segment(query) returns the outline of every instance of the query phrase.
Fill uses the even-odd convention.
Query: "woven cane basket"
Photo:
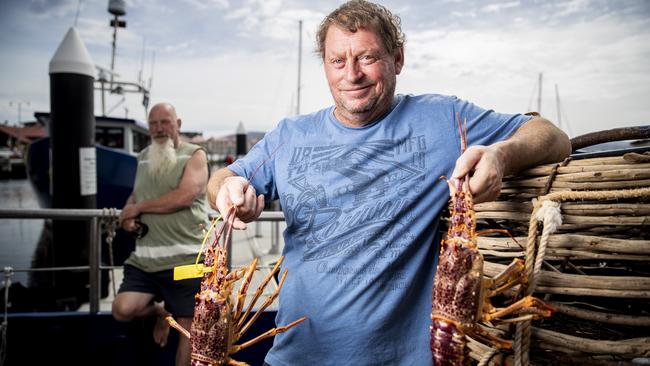
[[[513,350],[499,351],[471,340],[472,357],[481,364],[548,365],[650,365],[650,148],[603,157],[579,158],[578,153],[558,164],[541,165],[504,179],[500,196],[496,201],[475,205],[479,228],[505,229],[514,236],[484,236],[478,238],[479,248],[485,258],[484,276],[493,277],[515,258],[525,259],[526,268],[524,272],[525,284],[514,288],[509,295],[528,293],[544,301],[556,310],[550,318],[490,329],[513,340]]]

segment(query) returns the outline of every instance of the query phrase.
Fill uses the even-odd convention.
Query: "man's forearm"
[[[135,193],[132,193],[128,198],[125,204],[126,205],[131,204],[135,204],[136,202],[136,200]]]
[[[144,200],[137,203],[138,212],[142,213],[159,214],[173,213],[182,209],[190,206],[196,197],[197,195],[184,191],[176,189],[154,199]]]
[[[498,143],[493,145],[499,149],[503,157],[505,164],[505,169],[504,173],[508,175],[529,167],[541,164],[556,162],[560,161],[569,155],[571,151],[571,144],[569,138],[563,131],[556,127],[546,119],[535,117],[517,130],[514,135],[507,140]]]
[[[224,180],[229,177],[236,176],[236,174],[227,168],[220,168],[217,172],[213,174],[208,183],[207,188],[208,201],[211,207],[216,210],[216,200],[217,194],[222,185]]]

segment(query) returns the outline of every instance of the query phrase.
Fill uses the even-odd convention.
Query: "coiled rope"
[[[556,192],[542,196],[533,201],[533,210],[530,217],[528,239],[527,243],[524,273],[527,285],[525,289],[526,295],[531,295],[534,291],[539,275],[550,235],[557,230],[561,223],[560,203],[565,201],[582,200],[604,200],[627,199],[645,197],[650,197],[650,187],[645,187],[629,190],[591,191],[570,191]],[[531,328],[531,321],[526,321],[517,324],[514,343],[515,366],[529,366],[529,361],[528,355],[530,346]],[[542,223],[543,228],[539,246],[537,244],[538,223]]]
[[[106,240],[108,246],[109,260],[109,265],[111,266],[110,273],[113,295],[116,296],[116,292],[115,275],[113,267],[114,267],[114,260],[113,241],[116,235],[116,230],[119,223],[119,218],[116,208],[103,208],[103,212],[102,223],[107,233]]]

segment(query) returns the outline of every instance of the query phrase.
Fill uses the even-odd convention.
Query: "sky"
[[[650,124],[650,0],[483,1],[441,0],[388,0],[379,2],[401,18],[406,39],[405,65],[397,80],[397,94],[437,93],[457,96],[483,107],[506,113],[520,113],[537,110],[554,122],[572,137],[605,129]],[[319,58],[315,54],[315,31],[323,17],[343,2],[315,0],[126,0],[126,28],[118,29],[115,71],[123,81],[151,80],[151,102],[171,101],[183,121],[182,130],[201,132],[208,138],[234,133],[240,121],[247,131],[270,131],[283,117],[316,111],[333,104]],[[95,64],[110,69],[112,34],[107,0],[0,0],[0,121],[12,124],[33,120],[33,112],[50,110],[48,64],[69,28],[75,25]],[[139,95],[129,94],[123,97],[109,94],[105,109],[109,115],[147,120]],[[96,92],[95,112],[101,115],[101,100]],[[300,94],[298,90],[299,49],[301,56]],[[537,97],[541,73],[542,93]],[[299,33],[299,20],[304,25]]]

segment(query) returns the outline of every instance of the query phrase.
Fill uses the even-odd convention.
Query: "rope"
[[[560,202],[572,200],[611,200],[636,198],[650,196],[650,187],[644,187],[636,189],[601,191],[564,191],[551,193],[540,197],[537,200],[533,199],[533,210],[530,217],[528,239],[526,250],[524,277],[525,294],[529,295],[533,293],[541,267],[549,237],[561,224]],[[515,366],[529,366],[528,354],[531,334],[531,320],[517,324],[514,343]],[[543,230],[539,245],[536,252],[536,245],[539,221],[543,222]]]
[[[5,277],[4,282],[4,315],[2,324],[0,324],[0,366],[4,366],[7,354],[7,340],[8,318],[9,296],[9,291],[11,284],[11,278],[13,275],[13,268],[9,267],[4,267],[4,274]]]
[[[490,361],[498,352],[498,350],[494,348],[491,348],[490,351],[483,355],[483,357],[482,357],[477,365],[478,366],[487,366]]]
[[[558,173],[559,168],[567,166],[571,160],[571,157],[568,157],[563,160],[563,162],[556,164],[553,168],[545,184],[544,191],[544,195],[548,194],[550,191],[552,187],[552,185]]]
[[[529,222],[529,230],[525,254],[524,272],[522,285],[527,293],[533,274],[535,255],[538,227],[537,212],[541,206],[541,200],[533,200],[533,211],[531,214]],[[526,321],[517,324],[516,328],[513,348],[515,359],[515,366],[528,366],[529,362],[528,357],[530,334],[530,321]]]
[[[105,228],[107,232],[106,241],[108,246],[109,260],[109,265],[111,266],[110,273],[113,295],[116,296],[116,292],[115,275],[113,267],[114,267],[114,260],[113,241],[116,235],[116,230],[119,223],[119,219],[116,208],[103,208],[103,214],[102,221]]]
[[[532,294],[538,280],[547,245],[551,234],[552,234],[562,225],[562,219],[560,207],[560,202],[545,200],[542,204],[536,215],[537,220],[543,222],[543,227],[544,225],[539,247],[537,251],[533,271],[533,276],[529,279],[528,290],[528,295]]]

